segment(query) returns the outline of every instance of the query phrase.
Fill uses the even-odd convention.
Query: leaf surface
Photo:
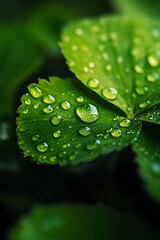
[[[160,144],[159,139],[160,131],[160,127],[159,125],[151,124],[146,124],[143,128],[143,130],[139,136],[137,142],[133,145],[133,149],[137,154],[136,160],[139,166],[139,171],[141,176],[144,181],[144,183],[146,186],[146,188],[153,197],[159,201],[160,199]]]
[[[138,120],[128,120],[120,110],[105,101],[93,92],[85,87],[78,81],[70,79],[65,79],[63,80],[57,77],[51,77],[49,82],[43,79],[39,80],[39,84],[32,84],[28,86],[29,92],[22,97],[22,105],[19,109],[19,115],[17,122],[18,125],[17,132],[19,139],[19,146],[24,151],[24,155],[32,156],[33,159],[39,162],[52,164],[57,163],[64,165],[68,163],[77,163],[81,161],[91,160],[102,154],[108,153],[122,148],[135,141],[140,131],[141,125]]]
[[[146,19],[139,20],[131,19],[127,17],[108,17],[103,17],[99,18],[87,19],[69,24],[64,30],[62,34],[61,43],[62,50],[65,57],[70,68],[85,85],[97,93],[106,100],[117,106],[121,109],[131,118],[137,113],[160,102],[160,70],[159,66],[160,62],[160,24]]]
[[[76,240],[74,239],[80,240],[84,239],[85,240],[93,239],[94,240],[104,240],[108,239],[112,240],[127,239],[133,240],[138,238],[148,240],[152,239],[155,240],[158,238],[158,232],[150,225],[144,222],[140,219],[133,215],[129,215],[113,209],[103,206],[67,205],[51,205],[49,206],[35,206],[32,211],[28,216],[24,216],[12,230],[10,236],[10,240],[32,240],[30,239],[49,240],[53,239],[56,240]]]
[[[158,105],[159,106],[155,106],[143,112],[137,116],[139,120],[140,120],[153,123],[160,124],[160,106]]]

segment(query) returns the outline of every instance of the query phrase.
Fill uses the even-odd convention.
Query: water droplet
[[[55,163],[57,163],[57,157],[56,156],[52,156],[51,158],[50,156],[50,162]]]
[[[77,28],[75,31],[76,35],[80,36],[83,35],[83,30],[81,28]]]
[[[47,104],[53,104],[55,102],[55,98],[51,95],[48,95],[43,98],[43,102]]]
[[[73,61],[69,61],[68,64],[69,67],[73,67],[77,64]]]
[[[139,86],[141,87],[137,87],[136,90],[137,94],[142,95],[144,95],[148,90],[149,89],[145,86]]]
[[[77,45],[72,45],[71,47],[72,51],[77,51],[78,47]]]
[[[143,73],[143,68],[139,65],[135,65],[134,68],[135,71],[140,74],[141,73]]]
[[[89,65],[90,68],[94,68],[95,66],[96,65],[92,62],[90,62]]]
[[[154,73],[152,74],[148,74],[147,77],[146,77],[149,82],[156,82],[157,80],[158,78],[159,80],[159,74],[158,73]]]
[[[141,102],[139,105],[139,109],[140,107],[142,109],[147,107],[148,105],[149,107],[150,101],[143,101],[145,102]]]
[[[55,138],[59,138],[61,135],[61,131],[60,130],[56,130],[53,134],[54,139]]]
[[[40,105],[40,101],[39,103],[37,103],[34,105],[34,109],[38,109]]]
[[[113,121],[118,121],[119,120],[119,116],[117,116],[113,118]]]
[[[110,100],[112,100],[116,99],[118,95],[118,91],[114,88],[113,87],[109,87],[102,90],[102,95],[106,98]]]
[[[112,67],[109,63],[107,66],[106,64],[106,69],[108,72],[111,71]]]
[[[84,101],[84,100],[83,96],[80,96],[76,98],[77,102],[81,102],[80,103]]]
[[[74,147],[76,148],[80,148],[81,146],[81,144],[79,143]]]
[[[79,129],[79,133],[83,136],[89,136],[91,133],[91,129],[88,127],[83,127]]]
[[[32,97],[36,98],[36,99],[41,97],[42,96],[42,92],[40,88],[36,86],[31,85],[31,86],[28,87],[28,89],[30,93],[32,96]]]
[[[25,114],[28,114],[28,109],[26,109],[22,111],[24,115]]]
[[[85,67],[84,66],[83,71],[87,73],[88,71],[89,73],[89,71],[88,67]]]
[[[71,146],[69,142],[68,144],[64,144],[63,147],[65,149],[69,148]]]
[[[40,136],[39,135],[36,135],[32,136],[32,138],[33,141],[38,141],[38,140]]]
[[[54,125],[59,125],[62,119],[62,117],[58,114],[55,113],[51,119],[51,123]]]
[[[91,88],[98,88],[99,84],[99,80],[97,79],[90,79],[88,82],[88,86]]]
[[[152,55],[150,55],[150,57],[149,55],[147,59],[149,64],[153,67],[157,67],[159,65],[159,61],[157,57]]]
[[[58,156],[62,158],[67,156],[65,155],[67,154],[66,151],[62,151],[58,153]]]
[[[20,132],[24,132],[27,131],[28,128],[26,126],[22,126],[19,128]]]
[[[118,63],[122,63],[123,59],[122,55],[121,57],[120,55],[117,59],[117,60]]]
[[[109,137],[109,134],[105,134],[103,138],[106,139]]]
[[[119,124],[121,127],[129,127],[131,123],[132,122],[128,119],[126,118],[122,120]]]
[[[37,150],[42,153],[43,153],[47,152],[48,148],[48,144],[46,142],[42,142],[37,145]]]
[[[25,140],[24,139],[20,139],[19,141],[19,145],[24,145],[25,144]]]
[[[87,144],[86,148],[89,150],[93,150],[97,148],[100,144],[101,143],[100,140],[96,140],[95,142],[90,142],[92,143]]]
[[[84,104],[76,108],[76,112],[78,116],[83,122],[88,123],[92,123],[96,121],[97,119],[98,121],[99,115],[97,108],[93,105],[89,103],[85,103],[87,104]]]
[[[114,129],[113,131],[112,129],[111,135],[116,138],[121,136],[121,130],[119,129]]]
[[[48,106],[44,108],[43,107],[43,112],[48,114],[49,113],[53,112],[53,107],[52,109],[51,105]]]
[[[95,136],[98,138],[103,137],[103,135],[104,134],[100,133]]]
[[[26,99],[25,102],[26,105],[30,105],[31,104],[31,100],[30,99]]]
[[[69,157],[70,162],[71,161],[74,161],[76,159],[76,155],[73,155]]]
[[[61,107],[65,110],[71,109],[70,108],[71,106],[69,102],[68,101],[64,101],[62,102],[61,103]]]

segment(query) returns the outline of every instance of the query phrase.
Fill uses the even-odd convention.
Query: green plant
[[[96,158],[99,155],[122,149],[130,144],[133,150],[137,155],[136,160],[147,187],[150,192],[155,198],[160,199],[160,189],[158,176],[160,172],[159,126],[160,120],[160,71],[159,67],[160,61],[160,23],[141,18],[141,22],[134,19],[116,16],[110,17],[103,16],[99,18],[86,19],[69,24],[63,31],[60,45],[68,65],[72,72],[76,75],[77,79],[65,79],[63,80],[57,77],[50,77],[48,81],[41,78],[38,83],[31,83],[28,88],[29,92],[22,97],[22,105],[18,110],[19,116],[17,120],[17,130],[19,146],[23,151],[25,156],[30,156],[36,161],[40,163],[54,164],[59,163],[60,165],[75,164]],[[150,131],[155,131],[154,137],[150,136]],[[78,78],[82,83],[77,80]]]

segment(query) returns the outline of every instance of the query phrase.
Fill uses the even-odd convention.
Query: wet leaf
[[[61,45],[63,53],[67,60],[68,66],[85,85],[97,93],[106,100],[117,106],[121,109],[131,118],[133,118],[134,114],[142,111],[147,108],[157,104],[160,100],[160,94],[159,90],[160,86],[160,58],[159,54],[160,48],[160,39],[159,41],[160,26],[159,22],[153,22],[142,18],[141,21],[125,17],[105,16],[100,18],[86,19],[71,23],[64,29],[61,40]]]
[[[19,145],[26,156],[30,156],[35,160],[42,163],[54,164],[57,163],[64,165],[68,163],[77,163],[81,161],[91,160],[102,154],[108,153],[117,150],[122,149],[130,143],[135,141],[140,131],[141,125],[138,120],[130,120],[125,117],[122,112],[105,101],[93,92],[82,85],[78,80],[66,79],[63,80],[57,77],[51,77],[49,82],[41,78],[38,84],[31,84],[28,88],[29,92],[22,97],[22,105],[17,112],[19,112],[17,132],[19,140]]]
[[[139,120],[145,121],[148,122],[160,124],[160,106],[158,105],[156,106],[155,106],[143,112],[137,116]]]

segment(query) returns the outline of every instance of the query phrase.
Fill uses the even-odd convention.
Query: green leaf
[[[136,160],[139,166],[140,175],[141,175],[143,179],[146,186],[146,188],[149,192],[155,199],[160,200],[160,144],[159,139],[160,131],[160,127],[159,125],[151,124],[147,124],[143,129],[143,130],[139,136],[137,142],[133,145],[133,149],[137,154]]]
[[[22,97],[22,105],[19,109],[19,114],[17,132],[19,139],[19,146],[24,151],[24,155],[31,156],[34,160],[50,164],[59,163],[64,166],[67,163],[77,163],[81,161],[91,160],[102,154],[108,153],[122,148],[135,141],[140,131],[141,123],[137,120],[130,120],[125,117],[122,112],[105,101],[93,92],[82,85],[79,81],[68,79],[63,80],[57,77],[51,77],[50,82],[43,79],[39,80],[39,84],[31,84],[28,88],[29,92]]]
[[[37,52],[37,48],[32,41],[24,31],[22,25],[12,25],[14,26],[4,25],[0,26],[1,31],[0,48],[1,52],[0,57],[0,87],[1,91],[0,112],[0,119],[5,115],[9,114],[13,108],[13,99],[17,86],[29,75],[39,67],[42,61],[40,54]]]
[[[143,239],[148,240],[153,239],[158,239],[158,231],[148,224],[144,222],[140,219],[133,215],[129,215],[113,209],[103,206],[89,206],[81,205],[77,206],[71,205],[52,205],[48,206],[35,206],[32,210],[30,214],[21,218],[17,225],[12,229],[9,240],[29,240],[33,239],[44,240],[52,240],[50,239],[59,240],[83,240],[91,240],[89,239],[98,240],[107,240],[105,239],[114,240],[124,239],[126,240]]]
[[[64,30],[62,34],[61,43],[62,50],[70,68],[85,85],[97,93],[106,100],[117,106],[121,109],[131,118],[133,118],[134,114],[154,105],[160,102],[160,70],[159,66],[160,62],[160,54],[159,56],[160,46],[159,38],[160,30],[160,26],[159,22],[153,22],[146,19],[137,20],[126,17],[108,17],[104,17],[99,18],[87,19],[71,23]]]
[[[160,6],[160,2],[158,1],[154,1],[154,3],[150,0],[136,0],[132,1],[128,0],[115,0],[111,2],[113,3],[112,4],[115,8],[115,9],[120,11],[121,13],[126,14],[130,16],[132,15],[138,17],[142,17],[140,16],[144,15],[151,18],[158,19],[160,18],[159,11]]]
[[[147,110],[143,112],[137,116],[139,120],[146,121],[148,122],[160,124],[160,106],[156,106],[152,107],[153,108]]]
[[[99,3],[97,7],[97,5],[95,0],[91,0],[78,2],[77,1],[69,0],[66,1],[62,0],[57,1],[59,2],[53,1],[55,2],[47,2],[40,4],[38,1],[38,7],[36,3],[35,7],[32,6],[29,16],[27,18],[28,31],[31,35],[36,41],[39,45],[48,51],[54,53],[59,53],[59,48],[58,43],[60,35],[61,30],[64,25],[67,21],[79,18],[87,15],[87,16],[95,14],[97,14],[103,10],[105,5],[104,3]],[[90,4],[93,4],[91,9]]]

